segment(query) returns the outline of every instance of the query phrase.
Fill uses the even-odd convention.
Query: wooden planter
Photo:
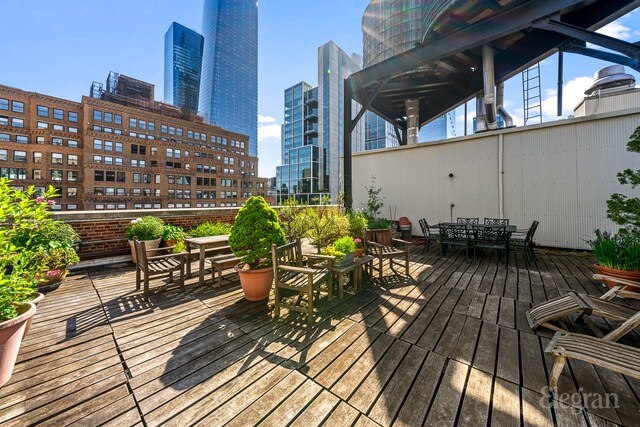
[[[144,240],[146,246],[147,252],[147,257],[155,256],[157,252],[155,249],[159,248],[162,238],[151,240]],[[136,255],[134,241],[129,239],[129,242],[133,264],[137,262],[137,257]],[[149,250],[153,248],[155,250]]]

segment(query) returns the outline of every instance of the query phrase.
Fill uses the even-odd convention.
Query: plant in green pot
[[[241,263],[235,266],[235,270],[239,275],[242,288],[246,299],[253,301],[268,299],[273,280],[273,274],[271,252],[271,245],[281,246],[286,243],[285,236],[278,220],[278,216],[275,210],[267,205],[266,201],[261,196],[251,196],[239,211],[230,232],[229,245],[235,256],[241,259]]]
[[[162,219],[152,216],[145,216],[145,217],[134,219],[125,227],[125,234],[129,242],[133,263],[137,261],[133,240],[136,236],[140,240],[144,240],[146,244],[146,248],[150,250],[148,255],[153,257],[156,253],[155,248],[156,250],[159,246],[164,233],[164,222]]]
[[[353,238],[348,235],[337,240],[333,243],[329,245],[323,250],[323,254],[337,257],[334,263],[334,266],[339,267],[353,262],[356,248],[356,244]]]

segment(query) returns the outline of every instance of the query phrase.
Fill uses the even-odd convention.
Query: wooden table
[[[187,277],[191,276],[191,269],[190,264],[192,248],[199,248],[199,284],[204,285],[205,259],[206,250],[217,247],[228,245],[229,234],[223,235],[205,237],[189,238],[184,239],[189,253],[189,261],[187,264]]]
[[[365,265],[374,261],[374,257],[369,255],[363,255],[365,256],[354,258],[353,262],[340,266],[333,265],[331,271],[338,275],[338,286],[339,298],[342,299],[344,292],[344,276],[346,273],[350,273],[352,282],[354,286],[354,290],[356,291],[360,289],[362,282],[362,270]],[[330,289],[330,297],[332,293]]]

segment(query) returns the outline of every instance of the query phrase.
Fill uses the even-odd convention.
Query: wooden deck
[[[149,304],[135,291],[133,265],[73,274],[61,288],[48,294],[38,310],[32,331],[24,341],[11,382],[0,389],[0,422],[3,426],[52,425],[252,425],[342,426],[405,425],[588,426],[638,425],[640,382],[581,362],[570,362],[559,383],[564,402],[550,400],[546,387],[552,361],[542,353],[552,334],[545,331],[531,332],[523,314],[532,305],[572,289],[596,295],[604,293],[602,286],[592,282],[589,259],[564,255],[539,255],[539,263],[527,270],[520,255],[512,255],[509,268],[497,264],[495,255],[477,262],[465,262],[461,251],[441,260],[435,248],[423,255],[418,247],[412,253],[412,280],[389,270],[383,281],[372,280],[357,294],[330,303],[322,297],[315,326],[305,329],[298,324],[304,317],[272,318],[273,303],[250,303],[243,299],[238,283],[227,278],[221,289],[197,286],[192,278],[185,294],[173,289],[152,296]],[[634,332],[622,342],[640,347],[640,337]],[[608,401],[595,401],[596,397],[607,395]],[[598,322],[605,332],[612,326]]]

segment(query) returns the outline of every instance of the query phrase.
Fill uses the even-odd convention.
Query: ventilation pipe
[[[495,94],[494,58],[494,53],[492,48],[487,45],[483,45],[482,51],[483,65],[484,98],[485,115],[488,128],[491,129],[497,129],[496,103]]]
[[[500,83],[497,87],[496,94],[497,113],[504,121],[505,127],[509,128],[514,126],[512,117],[509,115],[503,105],[504,93],[504,83]]]
[[[483,101],[483,97],[479,95],[476,99],[476,124],[475,131],[476,133],[483,132],[488,130],[487,121],[485,111],[485,105]]]
[[[418,143],[419,121],[419,99],[405,99],[405,105],[407,121],[407,145],[413,145]]]

